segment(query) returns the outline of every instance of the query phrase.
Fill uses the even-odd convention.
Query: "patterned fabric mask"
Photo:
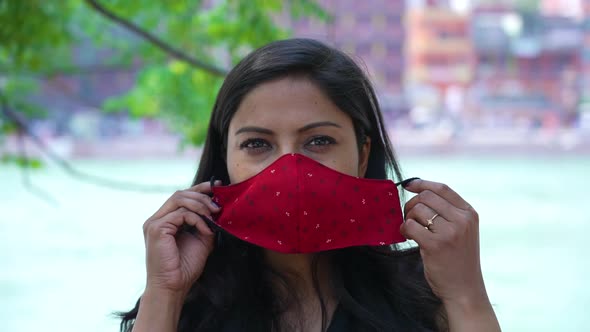
[[[365,179],[343,174],[300,154],[285,154],[258,174],[243,182],[227,186],[213,186],[213,199],[221,208],[221,212],[214,216],[215,224],[232,235],[255,245],[283,253],[309,253],[354,246],[380,246],[405,241],[399,230],[403,220],[401,205],[396,184],[390,180]]]

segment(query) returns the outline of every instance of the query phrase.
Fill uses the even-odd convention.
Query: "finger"
[[[179,196],[198,201],[204,204],[214,213],[219,212],[220,208],[212,199],[210,196],[201,193],[186,190],[179,192]]]
[[[180,227],[185,224],[195,227],[201,234],[212,235],[213,233],[205,223],[202,218],[195,213],[183,207],[182,207],[158,219],[146,223],[144,228],[145,233],[151,237],[163,235],[176,235]]]
[[[179,250],[186,248],[192,251],[190,245],[196,241],[200,242],[204,245],[206,252],[203,253],[208,257],[214,247],[214,236],[203,236],[203,234],[196,234],[185,232],[183,232],[177,236],[177,242]]]
[[[404,215],[408,216],[409,212],[416,206],[419,204],[423,204],[427,206],[433,210],[433,213],[426,218],[432,217],[435,213],[439,213],[442,217],[448,221],[453,221],[462,218],[464,211],[456,207],[443,198],[437,194],[430,190],[424,190],[415,196],[406,203],[404,207]]]
[[[407,219],[400,227],[400,231],[402,235],[408,239],[414,240],[418,245],[423,246],[429,242],[434,240],[434,234],[430,231],[426,229],[419,223],[413,219]]]
[[[187,189],[187,190],[197,192],[208,194],[212,193],[211,183],[208,180],[207,182],[203,182],[195,185]],[[215,186],[223,184],[220,180],[216,180],[214,183]]]
[[[465,210],[470,209],[470,205],[459,195],[453,190],[445,184],[419,179],[410,182],[405,188],[407,190],[414,193],[419,193],[425,190],[429,190],[435,193],[451,203],[452,204],[457,207]]]
[[[197,216],[195,216],[199,219],[196,222],[195,226],[196,228],[199,232],[201,234],[209,236],[213,236],[214,234],[214,232],[201,217]]]
[[[176,210],[181,207],[186,208],[190,210],[209,217],[211,216],[211,212],[215,213],[219,211],[219,207],[213,204],[211,198],[204,194],[185,190],[175,192],[150,219],[158,219],[171,212]]]
[[[440,215],[433,210],[423,204],[419,203],[410,212],[407,218],[413,220],[417,222],[424,228],[434,234],[440,235],[444,236],[450,232],[453,225]],[[429,219],[432,223],[429,227],[428,225]]]
[[[192,226],[196,226],[196,221],[192,218],[185,216],[189,213],[195,214],[185,208],[180,208],[167,214],[161,218],[146,221],[144,224],[144,234],[148,237],[156,237],[162,235],[175,235],[180,227],[185,223]]]
[[[411,219],[415,220],[424,226],[427,226],[427,220],[431,219],[434,216],[438,214],[435,221],[439,221],[444,218],[434,210],[426,205],[422,203],[418,203],[409,212],[406,216],[406,219]]]
[[[214,235],[214,231],[208,226],[207,221],[203,218],[208,218],[205,216],[201,215],[191,212],[193,211],[188,211],[188,213],[186,213],[184,217],[185,217],[186,224],[193,226],[197,230],[199,234],[210,236]]]

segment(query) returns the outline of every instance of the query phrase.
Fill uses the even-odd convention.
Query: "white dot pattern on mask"
[[[280,196],[280,192],[276,192],[276,197],[279,197]]]
[[[380,245],[385,245],[385,242],[379,242]]]
[[[273,169],[270,171],[272,175],[273,174],[275,173],[275,169]]]
[[[314,175],[311,173],[307,173],[308,177],[312,177]]]
[[[288,216],[289,218],[290,214],[289,212],[285,212],[286,216]]]
[[[355,223],[356,221],[356,220],[351,218],[350,221],[351,223]]]
[[[315,229],[317,229],[321,226],[319,224],[316,224]]]
[[[329,243],[332,242],[332,239],[327,239],[326,242],[327,245]]]
[[[388,195],[390,196],[394,195],[390,192],[388,192]]]
[[[304,216],[307,216],[309,214],[305,211],[303,211]]]
[[[281,240],[277,240],[277,242],[279,245],[283,245],[282,241]]]
[[[365,199],[363,197],[362,202],[362,204],[365,205],[366,203]]]

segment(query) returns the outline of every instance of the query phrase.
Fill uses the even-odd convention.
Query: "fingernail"
[[[211,201],[212,205],[216,207],[216,208],[220,208],[220,206],[216,203],[213,201]]]
[[[415,180],[421,179],[418,177],[411,177],[413,178],[409,178],[400,182],[400,183],[404,189],[405,188],[408,187],[412,181],[413,182]]]
[[[222,185],[222,181],[220,180],[215,180],[215,176],[212,176],[210,180],[210,185],[211,187],[218,186]]]

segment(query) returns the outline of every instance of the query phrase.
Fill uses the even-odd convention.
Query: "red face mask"
[[[309,253],[354,246],[380,246],[405,241],[399,230],[403,220],[401,205],[396,185],[393,181],[358,178],[338,172],[300,154],[286,154],[255,176],[243,182],[227,186],[213,186],[213,199],[221,208],[221,212],[214,217],[215,223],[230,234],[255,245],[283,253]]]

